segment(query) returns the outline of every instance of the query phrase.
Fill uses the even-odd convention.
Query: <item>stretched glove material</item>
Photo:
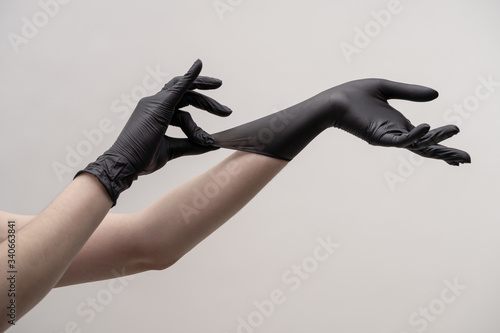
[[[273,114],[225,131],[213,134],[215,146],[257,153],[285,160],[291,160],[313,139],[327,127],[338,127],[360,138],[373,145],[406,148],[422,156],[443,160],[452,165],[463,163],[470,163],[470,156],[464,151],[439,145],[438,143],[458,133],[459,129],[455,126],[449,125],[432,130],[428,124],[422,124],[416,127],[398,111],[388,104],[388,99],[402,99],[418,102],[431,101],[439,95],[435,90],[422,86],[399,83],[381,79],[366,79],[349,82],[327,90],[299,104]]]

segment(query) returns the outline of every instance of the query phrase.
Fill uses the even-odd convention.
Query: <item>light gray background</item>
[[[74,0],[59,7],[42,28],[15,52],[8,33],[21,35],[25,17],[30,23],[43,9],[37,1],[3,1],[0,7],[0,41],[1,165],[0,210],[29,214],[39,213],[70,181],[74,173],[109,148],[126,121],[111,109],[113,101],[141,86],[149,66],[169,73],[165,80],[184,73],[197,57],[204,61],[203,73],[224,79],[224,86],[209,94],[234,109],[233,116],[222,119],[192,109],[193,117],[210,133],[228,128],[297,103],[329,87],[357,78],[378,77],[430,86],[440,91],[440,98],[429,103],[393,102],[415,125],[425,121],[435,127],[459,120],[461,133],[446,143],[470,152],[473,163],[456,168],[437,160],[415,160],[419,164],[409,168],[403,161],[412,161],[407,150],[373,147],[335,128],[324,132],[234,218],[168,270],[137,275],[88,323],[76,310],[89,297],[109,294],[109,281],[57,289],[17,324],[10,332],[65,332],[65,324],[72,322],[83,332],[237,332],[237,317],[248,318],[256,309],[254,302],[269,299],[272,289],[283,290],[286,300],[253,331],[258,332],[499,332],[500,259],[498,192],[500,181],[499,126],[500,87],[496,87],[468,117],[446,111],[473,98],[481,76],[500,83],[499,6],[497,0],[461,1],[400,0],[400,10],[349,63],[339,47],[342,42],[354,45],[355,30],[375,23],[372,13],[387,8],[390,1],[91,1]],[[173,161],[160,171],[136,182],[121,198],[114,212],[132,212],[143,208],[160,195],[209,168],[232,152],[222,150],[201,156]],[[81,131],[95,129],[103,118],[110,119],[115,129],[59,181],[51,165],[64,162],[67,146],[74,148],[85,138]],[[311,256],[319,238],[330,238],[341,246],[293,293],[281,277],[287,270]],[[447,280],[466,286],[443,310],[438,305]],[[409,322],[411,314],[431,305],[441,312],[426,326]],[[389,172],[403,177],[391,188],[385,177]],[[233,10],[218,15],[213,3],[224,3]]]

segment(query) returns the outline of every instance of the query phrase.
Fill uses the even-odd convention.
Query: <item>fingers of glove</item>
[[[193,89],[208,90],[215,89],[219,88],[222,84],[222,80],[216,78],[205,76],[198,76],[189,89],[191,90]]]
[[[170,160],[183,156],[193,155],[197,155],[211,151],[219,149],[219,147],[211,146],[205,146],[194,143],[188,139],[171,138],[165,135],[163,139],[166,144],[162,146],[168,147],[169,159]]]
[[[200,59],[197,59],[191,67],[186,73],[184,76],[183,76],[176,82],[175,83],[170,90],[178,93],[182,95],[183,94],[188,90],[199,75],[201,71],[202,67],[202,63]]]
[[[411,145],[411,148],[420,149],[429,146],[434,145],[451,137],[459,133],[459,128],[454,125],[447,125],[431,130],[426,134],[419,140],[415,142]]]
[[[387,99],[400,99],[418,102],[430,101],[438,97],[438,92],[434,89],[423,86],[396,82],[387,80],[381,80],[379,89],[385,97]]]
[[[233,112],[230,108],[221,104],[215,100],[209,97],[194,91],[187,91],[184,95],[180,102],[178,103],[177,107],[180,108],[189,105],[191,105],[199,109],[205,110],[215,115],[224,117],[228,116]]]
[[[207,76],[198,76],[194,81],[189,88],[189,90],[197,89],[206,90],[216,89],[222,86],[222,80],[213,77]],[[176,76],[166,84],[165,85],[162,90],[167,90],[173,87],[182,77],[183,76]]]
[[[422,137],[429,131],[430,127],[428,124],[422,124],[412,129],[408,132],[403,133],[399,132],[397,133],[393,131],[392,132],[388,132],[384,134],[380,137],[379,144],[384,146],[395,147],[405,147],[413,143],[418,140]]]
[[[207,90],[216,89],[220,87],[222,84],[222,80],[219,79],[206,76],[198,76],[188,89],[191,90],[196,89]],[[182,77],[183,76],[177,76],[172,79],[167,83],[165,85],[162,89],[163,90],[167,90],[173,87]]]
[[[413,149],[409,148],[409,150],[421,156],[428,158],[438,159],[442,160],[451,165],[457,166],[461,163],[471,163],[471,159],[470,155],[466,152],[458,149],[448,147],[441,145],[437,144],[435,145],[429,146],[422,149]]]
[[[174,126],[180,127],[184,134],[192,141],[200,145],[212,145],[215,141],[213,137],[198,126],[194,121],[189,113],[181,110],[177,110],[174,114],[170,124]]]
[[[153,105],[155,116],[164,126],[168,126],[170,122],[177,105],[191,85],[195,80],[199,74],[202,68],[202,62],[198,58],[185,75],[177,79],[174,79],[167,83],[163,89],[151,98]]]
[[[189,90],[193,83],[197,79],[202,67],[202,62],[198,58],[184,76],[179,76],[174,78],[167,83],[162,89],[160,93],[164,95],[165,91],[169,93],[167,96],[171,98],[170,102],[176,104],[187,90]]]

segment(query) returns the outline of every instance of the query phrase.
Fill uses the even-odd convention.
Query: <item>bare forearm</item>
[[[154,232],[151,236],[151,241],[155,245],[156,253],[151,254],[152,265],[158,264],[160,269],[167,267],[181,257],[232,217],[242,208],[286,166],[287,162],[285,161],[251,153],[236,152],[207,172],[167,193],[139,214],[141,221],[152,223]]]
[[[84,174],[75,179],[43,212],[34,218],[29,223],[16,233],[16,251],[15,278],[17,286],[15,294],[17,319],[26,313],[40,301],[54,286],[64,273],[75,256],[102,220],[112,205],[109,197],[98,181],[92,175]],[[0,245],[0,253],[6,258],[8,251],[8,242],[4,241]],[[9,286],[9,280],[1,279],[2,290],[7,290]],[[8,304],[7,293],[2,292],[3,299],[2,304]],[[5,320],[0,323],[4,329]]]
[[[203,174],[171,191],[140,212],[132,214],[108,214],[102,223],[75,258],[57,286],[62,286],[99,280],[114,278],[121,274],[128,275],[154,269],[164,269],[172,264],[227,221],[243,207],[288,163],[284,161],[250,153],[236,152]]]

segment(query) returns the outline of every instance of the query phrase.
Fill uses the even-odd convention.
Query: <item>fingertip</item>
[[[207,78],[211,85],[219,87],[222,86],[223,82],[222,80],[217,78],[211,77],[207,77]]]
[[[424,102],[433,100],[438,97],[439,93],[435,90],[431,88],[424,86],[412,84],[408,84],[404,83],[387,80],[381,80],[381,88],[383,93],[387,99],[400,99],[418,102]]]
[[[459,128],[455,125],[446,125],[441,127],[434,130],[437,136],[436,140],[436,143],[442,141],[451,137],[459,133],[460,132]]]
[[[413,133],[415,137],[420,138],[429,132],[430,129],[430,125],[426,123],[422,123],[413,129],[410,133]]]
[[[232,114],[233,110],[226,106],[224,106],[224,111],[223,109],[220,115],[220,116],[225,117],[227,117]]]
[[[406,147],[417,141],[421,138],[427,133],[428,133],[430,129],[430,125],[425,123],[419,125],[413,129],[404,136],[395,137],[395,139],[394,146],[399,147]]]
[[[216,89],[222,86],[223,82],[222,80],[215,78],[210,78],[210,83],[209,81],[208,85],[210,88],[211,89]]]
[[[224,108],[215,108],[211,110],[206,110],[210,113],[220,117],[227,117],[231,115],[232,114],[232,110],[224,106],[222,107]]]
[[[426,123],[423,123],[418,126],[419,127],[423,130],[425,130],[426,134],[430,129],[430,125]]]
[[[199,75],[201,71],[202,67],[202,63],[200,59],[197,59],[190,68],[183,76],[178,79],[176,78],[173,80],[174,84],[168,83],[167,86],[172,90],[170,91],[180,93],[175,97],[179,98],[188,91],[193,83]],[[178,102],[179,100],[175,101]]]
[[[197,59],[193,64],[190,69],[186,72],[185,76],[192,77],[193,77],[193,81],[197,76],[198,78],[199,73],[200,73],[203,66],[202,61],[199,59]]]
[[[471,158],[469,154],[468,153],[464,152],[463,162],[461,163],[466,163],[470,164],[471,162]]]
[[[458,166],[461,164],[467,164],[471,163],[471,159],[470,155],[466,152],[461,150],[456,149],[452,149],[450,153],[446,154],[444,154],[444,158],[448,164],[456,166]]]
[[[430,95],[430,99],[428,100],[433,100],[439,97],[439,93],[438,91],[431,88],[428,88],[431,90]]]
[[[418,88],[414,90],[415,96],[414,101],[421,102],[431,101],[437,98],[439,95],[438,91],[429,87],[421,86],[416,86],[420,88],[420,91],[418,91]]]
[[[222,80],[216,78],[205,76],[198,76],[190,88],[191,89],[211,90],[219,88],[222,84]]]
[[[197,58],[193,64],[193,66],[202,66],[203,63],[202,63],[201,59]]]

